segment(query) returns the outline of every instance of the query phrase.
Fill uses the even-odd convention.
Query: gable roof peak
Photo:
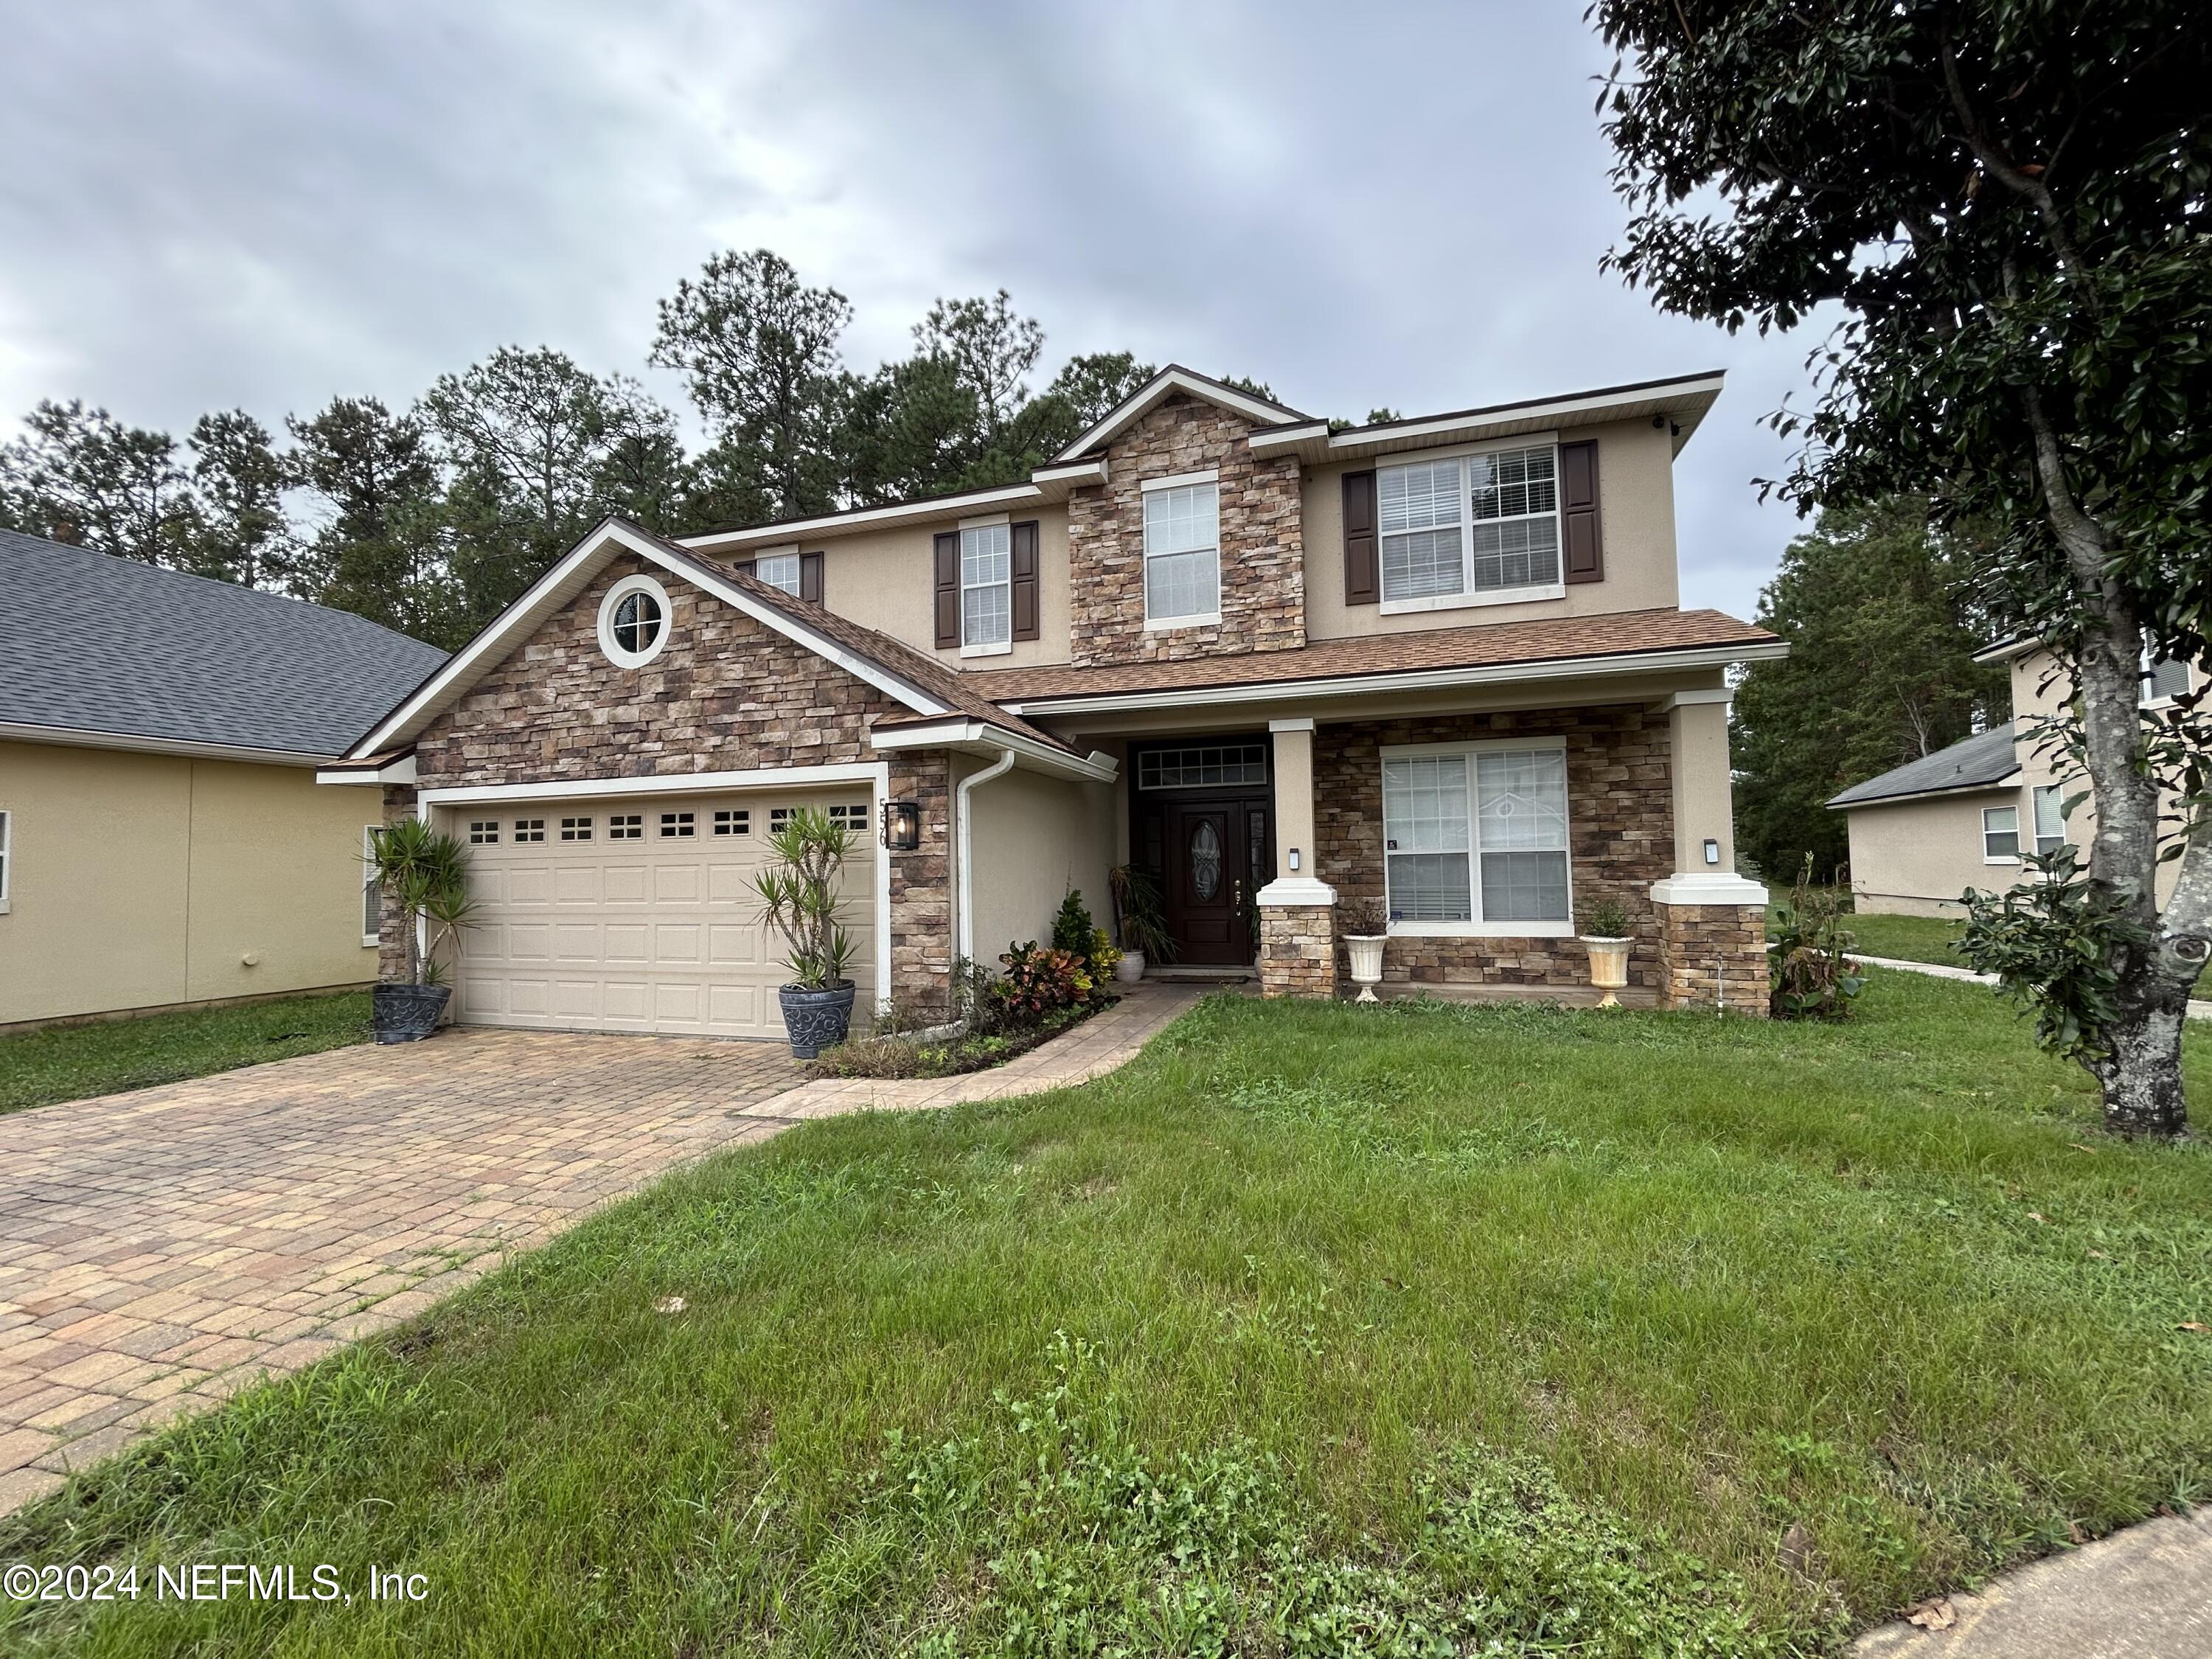
[[[1170,363],[1052,459],[1055,465],[1073,461],[1103,446],[1158,405],[1178,393],[1192,396],[1239,414],[1261,427],[1312,422],[1316,417],[1176,363]]]

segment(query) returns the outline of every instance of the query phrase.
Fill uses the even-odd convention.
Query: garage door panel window
[[[1541,924],[1553,930],[1571,922],[1566,765],[1563,747],[1516,747],[1499,750],[1449,750],[1384,758],[1382,784],[1386,885],[1392,922],[1432,931],[1480,928],[1497,933],[1508,924]]]
[[[583,842],[592,841],[593,836],[593,819],[586,817],[564,817],[561,819],[560,838],[562,842]]]
[[[713,834],[719,837],[747,836],[750,832],[750,811],[739,809],[718,809],[713,814]]]
[[[546,838],[545,832],[546,820],[541,818],[515,819],[513,825],[513,839],[517,843],[543,843]]]
[[[641,839],[643,835],[642,815],[630,814],[611,817],[608,821],[608,839],[611,841],[631,841]]]
[[[471,821],[469,826],[469,842],[475,845],[495,845],[500,842],[500,826],[498,821]]]
[[[659,835],[665,838],[690,838],[696,835],[696,819],[694,812],[663,812],[659,817]]]

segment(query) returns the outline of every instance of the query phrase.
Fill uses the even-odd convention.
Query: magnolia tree
[[[2212,33],[2189,0],[2098,6],[2027,0],[1597,0],[1589,13],[1618,57],[1598,102],[1632,222],[1607,263],[1668,310],[1762,331],[1793,328],[1825,304],[1842,317],[1811,358],[1820,389],[1814,407],[1772,417],[1803,442],[1782,490],[1804,506],[1865,504],[1903,491],[1928,495],[1937,520],[1995,528],[1975,573],[1992,615],[2054,653],[2072,716],[2039,739],[2069,746],[2094,799],[2095,831],[2085,864],[2060,854],[2021,893],[1975,904],[1966,952],[2037,1005],[2041,1039],[2085,1064],[2100,1083],[2109,1127],[2172,1134],[2185,1127],[2180,1030],[2212,933],[2212,829],[2208,829],[2208,720],[2197,696],[2146,711],[2142,676],[2153,659],[2204,662],[2212,621],[2212,552],[2205,514],[2212,481]],[[2156,896],[2161,860],[2179,864],[2162,913]]]

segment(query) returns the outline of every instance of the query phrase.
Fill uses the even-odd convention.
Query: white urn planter
[[[1145,957],[1140,951],[1125,950],[1115,970],[1115,978],[1118,982],[1133,985],[1142,979],[1146,964]]]
[[[1378,1002],[1374,988],[1381,981],[1382,975],[1382,960],[1387,935],[1348,934],[1346,938],[1352,980],[1360,988],[1355,1000],[1359,1003],[1372,1004]]]
[[[1582,936],[1581,940],[1589,951],[1592,986],[1603,991],[1599,1007],[1620,1007],[1617,992],[1627,985],[1627,965],[1633,940],[1628,937]]]

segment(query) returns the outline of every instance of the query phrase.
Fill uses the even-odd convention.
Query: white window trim
[[[665,649],[673,633],[673,611],[666,589],[653,577],[635,574],[614,583],[600,604],[598,618],[599,643],[606,657],[618,666],[635,670],[650,664]],[[628,651],[619,645],[613,631],[615,611],[623,599],[634,593],[644,593],[654,598],[660,609],[662,625],[652,645],[642,653]]]
[[[1481,906],[1480,808],[1476,796],[1474,757],[1479,754],[1513,751],[1566,754],[1566,744],[1559,738],[1509,738],[1437,744],[1383,745],[1379,749],[1377,781],[1380,785],[1380,762],[1392,759],[1434,758],[1463,756],[1468,758],[1470,903],[1479,914]],[[1389,937],[1564,938],[1575,937],[1575,863],[1571,845],[1571,791],[1570,787],[1570,845],[1567,850],[1567,916],[1561,920],[1537,921],[1486,921],[1479,915],[1468,921],[1387,921]],[[1382,856],[1386,912],[1389,906],[1389,859],[1387,849]]]
[[[2010,806],[1995,806],[1981,809],[1981,817],[1984,865],[1991,866],[2018,866],[2021,861],[2020,854],[1992,854],[1989,850],[1990,838],[1992,833],[1990,824],[1990,817],[1996,812],[2010,811],[2015,819],[2012,832],[2018,845],[2021,808],[2016,805]]]
[[[380,823],[362,826],[362,848],[364,863],[361,887],[361,901],[365,904],[368,889],[377,880],[368,861],[374,854],[374,837],[383,827]],[[363,948],[375,948],[380,944],[378,930],[364,928],[361,942]],[[0,832],[0,841],[4,841],[4,832]],[[0,881],[0,889],[4,889],[4,883]],[[380,896],[380,917],[381,907]]]
[[[1413,452],[1392,463],[1377,462],[1377,489],[1382,471],[1447,460],[1459,461],[1459,530],[1462,589],[1454,593],[1394,599],[1383,592],[1379,609],[1384,616],[1565,599],[1565,545],[1557,433],[1521,434],[1497,441]],[[1477,589],[1468,586],[1474,554],[1472,483],[1464,462],[1474,456],[1549,447],[1553,455],[1555,547],[1560,573],[1558,581],[1507,588]],[[1385,581],[1378,492],[1376,551],[1378,592]]]
[[[12,811],[0,808],[0,915],[9,914],[11,886],[13,876],[14,852],[12,842]]]
[[[1010,654],[1012,650],[1012,641],[1008,641],[972,645],[963,644],[959,653],[963,659]]]
[[[957,532],[962,567],[960,587],[962,644],[959,654],[963,658],[1009,654],[1012,650],[1012,555],[1010,514],[999,514],[978,520],[962,520]],[[969,584],[966,579],[965,534],[971,529],[1006,528],[1006,576],[1002,582]],[[969,642],[965,635],[967,618],[966,595],[970,592],[1003,587],[1006,592],[1008,637],[1005,641]]]
[[[1011,513],[1000,512],[979,516],[962,519],[957,521],[957,529],[963,531],[975,528],[983,528],[1012,525]]]
[[[755,555],[753,562],[755,579],[797,598],[804,581],[803,556],[798,545],[793,544],[763,550]],[[794,585],[787,589],[759,573],[759,564],[769,560],[793,560]]]
[[[2069,839],[2064,811],[2065,787],[2063,783],[2055,782],[2048,785],[2033,785],[2029,787],[2027,817],[2030,830],[2030,838],[2035,852],[2039,856],[2067,844]],[[2047,850],[2042,844],[2045,838],[2037,809],[2038,799],[2045,791],[2051,792],[2054,799],[2059,823],[2056,846]]]
[[[1218,610],[1207,613],[1156,620],[1147,617],[1144,629],[1148,632],[1164,632],[1210,626],[1218,626],[1222,621],[1222,614]]]
[[[2157,659],[2147,646],[2142,652],[2139,672],[2138,708],[2146,710],[2160,710],[2170,708],[2176,701],[2174,694],[2153,694],[2149,678],[2153,670],[2160,662],[2175,660]],[[2196,672],[2184,663],[2183,689],[2185,692],[2195,686]]]
[[[1145,479],[1139,483],[1140,494],[1202,483],[1218,483],[1218,468],[1210,468],[1179,474]]]

